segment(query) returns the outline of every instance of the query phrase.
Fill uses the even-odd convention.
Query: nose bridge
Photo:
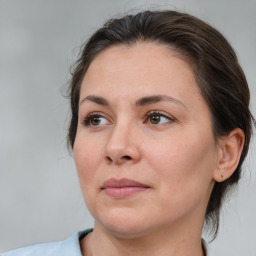
[[[108,142],[108,146],[114,148],[124,148],[127,146],[129,138],[131,132],[130,128],[131,129],[127,123],[122,124],[118,124],[118,122],[113,129],[112,131]]]
[[[138,137],[138,132],[136,126],[131,123],[128,119],[123,118],[123,119],[118,121],[113,128],[110,133],[109,138],[107,142],[105,152],[106,150],[106,155],[108,159],[114,162],[119,163],[129,160],[137,161],[139,159],[139,155],[138,140],[136,140],[137,135]]]

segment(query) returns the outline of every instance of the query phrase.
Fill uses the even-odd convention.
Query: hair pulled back
[[[197,18],[188,14],[168,10],[166,11],[146,11],[116,19],[112,19],[106,22],[102,28],[98,29],[84,45],[79,58],[73,67],[72,76],[69,87],[69,94],[71,106],[71,119],[68,134],[69,145],[73,148],[75,139],[78,120],[78,114],[80,90],[82,80],[90,64],[99,53],[111,46],[118,45],[126,45],[130,46],[142,41],[154,42],[168,46],[191,64],[193,68],[195,78],[201,93],[210,110],[212,118],[212,131],[216,139],[229,134],[234,128],[241,128],[245,135],[245,142],[238,167],[230,178],[222,182],[216,182],[211,195],[206,212],[205,221],[206,226],[211,228],[214,239],[218,233],[220,209],[225,196],[238,181],[241,175],[241,166],[247,154],[252,131],[252,123],[255,122],[249,108],[250,94],[246,79],[242,69],[239,64],[236,54],[228,42],[221,33],[211,26]]]

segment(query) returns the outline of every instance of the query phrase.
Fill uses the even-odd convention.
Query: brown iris
[[[154,124],[158,124],[160,122],[161,116],[159,115],[153,115],[149,118],[151,123]]]
[[[100,116],[95,116],[91,118],[91,125],[96,126],[100,124],[101,120]]]

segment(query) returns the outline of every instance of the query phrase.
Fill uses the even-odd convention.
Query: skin
[[[237,163],[234,158],[239,158],[240,149],[233,152],[231,144],[242,147],[243,139],[241,131],[234,132],[229,138],[216,143],[212,131],[211,115],[208,107],[201,95],[197,85],[190,65],[167,47],[153,43],[140,42],[132,46],[113,46],[97,55],[89,67],[83,80],[80,95],[79,118],[74,148],[74,156],[82,192],[88,208],[95,219],[94,232],[81,241],[81,250],[84,255],[121,255],[185,255],[196,256],[203,255],[201,243],[201,233],[207,204],[215,181],[221,181],[231,175]],[[101,189],[103,183],[110,178],[128,178],[147,185],[147,189],[122,198],[114,198]],[[139,105],[138,100],[152,95],[170,96],[173,100],[162,99],[156,102]],[[104,98],[109,105],[99,104],[91,95]],[[91,117],[92,112],[97,114],[96,119]],[[87,117],[87,124],[83,123]],[[150,112],[151,118],[147,116]]]

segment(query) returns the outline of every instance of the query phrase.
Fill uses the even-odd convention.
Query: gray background
[[[64,239],[74,232],[92,226],[93,221],[86,209],[80,191],[72,156],[67,152],[65,139],[69,115],[68,102],[65,98],[65,84],[70,77],[68,69],[77,55],[80,44],[85,39],[109,17],[134,9],[139,10],[152,6],[187,11],[203,19],[219,29],[230,41],[237,53],[248,80],[252,94],[251,111],[256,114],[255,100],[256,96],[255,74],[256,68],[256,0],[213,1],[209,0],[132,1],[110,0],[106,1],[74,0],[0,0],[0,175],[0,252],[30,244]],[[256,205],[255,200],[256,192],[255,153],[255,138],[246,162],[244,175],[238,189],[224,206],[219,237],[211,244],[217,255],[255,256],[256,226]]]

